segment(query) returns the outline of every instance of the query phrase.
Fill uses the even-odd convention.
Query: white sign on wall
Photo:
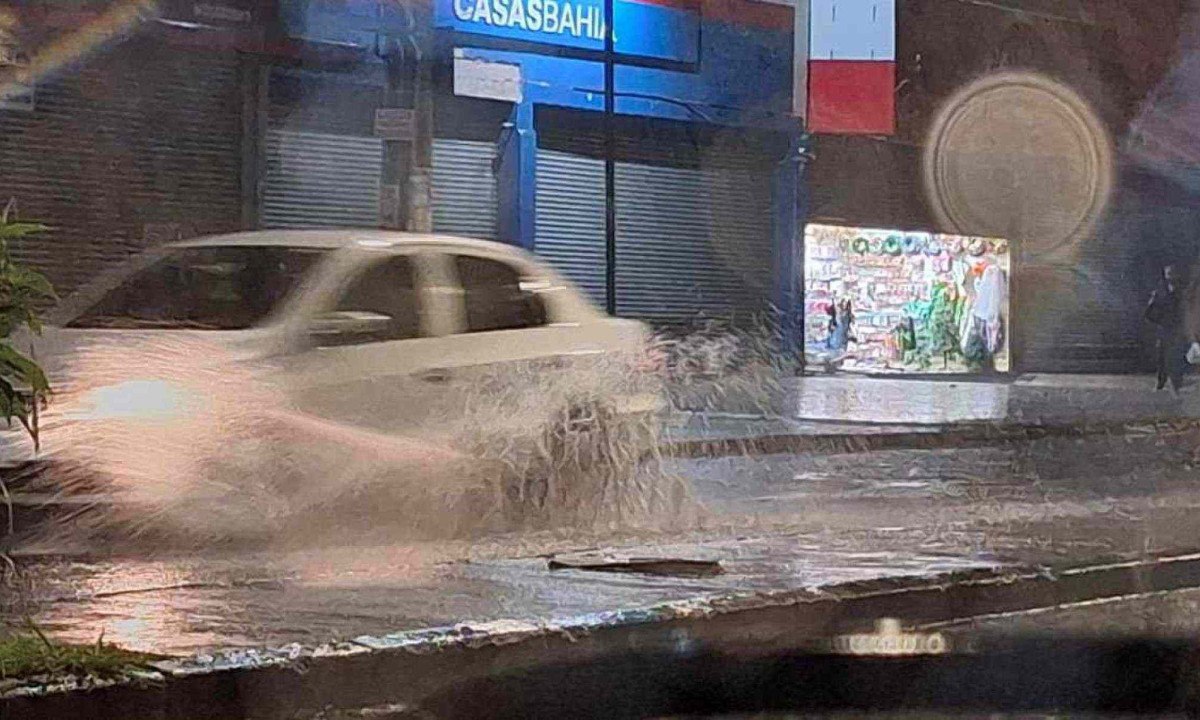
[[[521,70],[519,65],[481,60],[465,57],[461,49],[456,49],[454,61],[454,91],[455,95],[519,103],[523,97]]]

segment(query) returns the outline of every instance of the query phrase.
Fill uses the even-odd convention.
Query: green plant
[[[50,639],[32,621],[26,619],[26,632],[6,636],[0,635],[0,679],[26,679],[41,676],[56,678],[64,676],[87,677],[101,679],[117,679],[146,666],[148,662],[162,658],[158,656],[130,651],[105,643],[102,632],[94,645],[77,645],[58,643]]]
[[[34,440],[35,449],[39,447],[39,410],[50,393],[50,387],[44,371],[34,360],[19,351],[12,342],[13,334],[25,327],[34,334],[40,334],[42,328],[37,311],[39,303],[56,298],[52,287],[44,275],[13,262],[10,252],[11,241],[46,231],[48,226],[35,223],[18,222],[14,218],[14,204],[11,200],[0,215],[0,418],[10,424],[15,417]]]

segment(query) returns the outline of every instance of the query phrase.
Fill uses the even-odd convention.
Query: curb
[[[267,651],[240,651],[155,664],[155,669],[127,682],[84,688],[69,685],[22,687],[0,695],[0,717],[179,718],[318,718],[330,710],[376,707],[411,708],[462,683],[500,673],[562,663],[576,663],[624,652],[655,652],[682,658],[701,652],[794,650],[838,633],[868,629],[875,618],[896,617],[911,626],[930,626],[971,618],[1132,595],[1200,587],[1200,551],[1098,562],[1055,569],[1029,567],[977,570],[913,579],[886,579],[833,586],[824,589],[733,594],[547,622],[497,621],[399,633],[316,647],[291,646]]]
[[[1008,444],[1049,438],[1158,433],[1176,433],[1200,429],[1200,419],[1155,420],[1084,424],[1071,423],[1049,424],[1005,424],[983,423],[957,424],[938,430],[923,430],[888,433],[848,433],[821,435],[806,435],[781,433],[747,437],[672,440],[659,445],[659,451],[671,457],[692,459],[796,453],[835,454],[892,450],[958,448]]]

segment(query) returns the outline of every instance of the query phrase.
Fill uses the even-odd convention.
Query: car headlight
[[[63,413],[66,418],[85,420],[112,419],[165,420],[185,414],[193,407],[195,398],[178,385],[160,380],[138,380],[124,382],[92,390],[82,397],[78,406]]]

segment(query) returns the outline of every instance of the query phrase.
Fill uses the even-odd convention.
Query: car
[[[585,387],[593,366],[613,358],[637,358],[647,346],[650,330],[640,322],[606,316],[562,276],[530,254],[509,245],[455,237],[370,230],[269,230],[216,236],[172,244],[140,256],[123,269],[109,273],[66,300],[49,316],[43,335],[29,340],[61,397],[78,388],[68,366],[83,348],[102,342],[131,358],[168,338],[194,337],[223,348],[217,360],[255,369],[287,391],[289,405],[313,417],[375,432],[400,433],[439,419],[438,412],[464,410],[467,398],[479,396],[487,383],[554,373],[569,378],[584,403],[600,402],[614,416],[654,414],[663,408],[657,393]],[[87,402],[72,400],[74,420],[153,417],[167,409],[177,412],[187,404],[171,401],[162,377],[140,377],[139,361],[130,360],[119,385],[91,388]],[[545,407],[545,418],[578,417],[572,408]],[[21,459],[14,443],[3,450],[10,462]]]

